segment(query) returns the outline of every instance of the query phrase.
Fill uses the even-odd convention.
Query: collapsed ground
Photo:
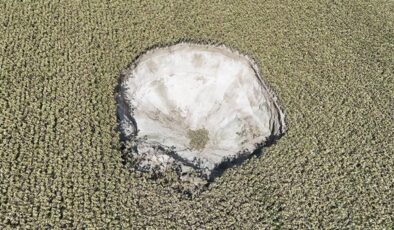
[[[193,225],[215,228],[328,228],[393,228],[394,201],[393,88],[393,29],[394,5],[392,1],[268,1],[231,1],[211,3],[196,1],[186,3],[182,1],[151,1],[140,3],[132,1],[80,2],[26,1],[22,2],[2,1],[0,6],[0,228],[25,226],[82,228],[97,227],[109,228],[149,226],[159,228],[163,226],[185,228]],[[136,56],[155,44],[168,44],[185,38],[224,43],[252,56],[257,61],[266,80],[278,95],[287,115],[289,130],[285,137],[259,157],[252,158],[240,166],[226,171],[215,184],[197,198],[187,199],[173,192],[166,181],[155,183],[126,170],[120,157],[113,95],[119,74]]]

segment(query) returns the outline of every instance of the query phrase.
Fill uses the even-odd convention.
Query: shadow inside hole
[[[210,183],[214,182],[216,178],[220,177],[227,169],[239,166],[245,162],[245,161],[250,159],[254,157],[258,157],[262,156],[263,152],[264,149],[273,145],[277,143],[277,142],[284,134],[283,132],[281,135],[277,136],[272,136],[263,144],[257,147],[252,153],[253,154],[246,155],[225,161],[221,162],[219,165],[214,168],[208,181]]]

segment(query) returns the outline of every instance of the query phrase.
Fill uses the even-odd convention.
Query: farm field
[[[116,229],[120,228],[185,229],[193,228],[214,229],[348,229],[394,229],[394,2],[389,0],[362,1],[320,0],[316,1],[248,0],[210,1],[114,1],[5,1],[0,1],[0,229],[19,228]],[[274,144],[264,149],[263,154],[250,158],[241,165],[228,169],[203,192],[192,198],[176,191],[183,186],[170,175],[155,181],[128,169],[123,163],[120,150],[114,93],[121,73],[139,55],[153,46],[174,44],[179,41],[208,42],[214,44],[224,44],[252,57],[258,65],[265,80],[276,94],[286,114],[287,132]]]

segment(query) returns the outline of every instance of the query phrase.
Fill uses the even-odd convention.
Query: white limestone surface
[[[180,43],[172,46],[153,49],[140,56],[124,74],[118,94],[118,115],[122,135],[135,141],[137,149],[134,153],[140,168],[165,170],[170,167],[176,167],[184,171],[195,170],[202,178],[211,179],[213,170],[217,170],[221,162],[234,160],[250,154],[269,140],[282,134],[285,130],[284,115],[277,103],[276,99],[264,83],[254,62],[246,56],[231,50],[224,46],[213,46],[184,43]]]

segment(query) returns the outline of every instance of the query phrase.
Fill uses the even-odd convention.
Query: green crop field
[[[23,1],[1,0],[0,5],[0,229],[17,228],[50,229],[54,228],[85,229],[151,228],[208,229],[394,229],[394,2],[390,0],[326,0],[285,1],[281,0],[176,1],[122,1],[118,0],[98,1]],[[176,191],[180,184],[170,175],[155,181],[126,168],[122,161],[117,126],[114,94],[120,72],[145,50],[153,46],[171,44],[183,40],[227,45],[253,57],[260,67],[263,76],[276,94],[287,116],[288,132],[263,153],[227,170],[201,194],[190,197]]]

